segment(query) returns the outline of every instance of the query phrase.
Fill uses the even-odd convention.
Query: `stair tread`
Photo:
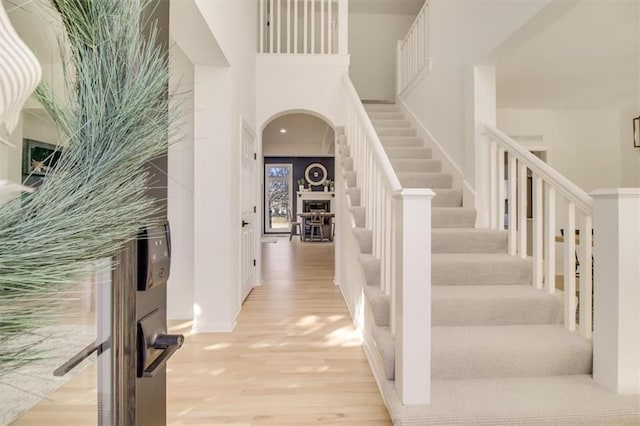
[[[382,380],[381,389],[394,425],[453,424],[482,424],[486,425],[507,424],[547,425],[572,424],[637,424],[637,420],[640,415],[640,405],[637,395],[620,396],[608,391],[594,382],[590,375],[569,375],[563,376],[520,378],[496,378],[453,380],[432,380],[432,400],[430,405],[403,405],[399,400],[393,380]]]
[[[563,301],[560,293],[549,294],[528,285],[433,285],[432,290],[432,326],[491,326],[537,324],[557,324],[562,322],[563,316]]]
[[[475,263],[498,262],[508,262],[519,263],[526,262],[527,264],[531,263],[529,259],[524,259],[504,253],[432,253],[432,259],[436,261],[464,262]]]
[[[476,300],[500,298],[501,299],[526,298],[537,298],[541,299],[550,298],[559,299],[558,293],[550,294],[546,293],[531,286],[519,285],[486,285],[480,286],[470,285],[466,286],[462,285],[458,286],[434,285],[432,288],[432,299],[459,299],[457,298]]]
[[[518,325],[486,326],[433,326],[431,330],[432,338],[432,377],[458,379],[490,377],[514,377],[545,376],[571,374],[590,374],[592,367],[592,346],[591,341],[565,329],[561,324]]]

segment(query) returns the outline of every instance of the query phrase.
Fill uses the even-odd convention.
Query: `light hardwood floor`
[[[169,425],[258,425],[262,424],[281,425],[331,424],[358,425],[387,425],[391,424],[339,290],[333,283],[333,244],[289,242],[287,238],[278,238],[276,243],[263,243],[263,285],[254,289],[245,303],[233,333],[213,333],[188,335],[183,347],[167,365],[167,409]],[[52,401],[44,401],[19,420],[15,425],[74,424],[95,424],[90,399],[96,400],[88,384],[95,371],[89,369],[50,397]],[[171,331],[188,333],[191,323],[172,323]]]

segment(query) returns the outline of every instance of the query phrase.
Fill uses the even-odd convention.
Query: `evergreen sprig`
[[[63,313],[69,286],[91,273],[89,265],[97,259],[112,256],[143,227],[151,224],[159,207],[144,193],[150,177],[145,167],[149,161],[165,153],[169,137],[168,68],[167,54],[156,46],[157,34],[153,24],[145,37],[140,31],[149,1],[113,0],[50,0],[61,19],[64,29],[62,49],[69,57],[62,62],[68,80],[65,99],[57,99],[47,84],[41,84],[35,95],[68,139],[61,158],[36,192],[11,201],[0,207],[0,376],[35,357],[25,348],[15,344],[16,338],[48,324]]]

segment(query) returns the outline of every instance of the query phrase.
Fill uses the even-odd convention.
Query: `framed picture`
[[[28,176],[46,176],[55,166],[63,153],[61,147],[47,143],[24,138],[23,141],[23,175]]]

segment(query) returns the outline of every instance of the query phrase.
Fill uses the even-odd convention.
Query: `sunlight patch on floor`
[[[204,350],[210,351],[217,350],[226,349],[230,347],[231,345],[230,343],[226,343],[222,342],[224,343],[220,343],[209,345],[205,347],[204,346]]]
[[[351,326],[346,326],[337,329],[331,332],[325,336],[325,342],[322,346],[329,347],[339,346],[342,347],[351,347],[360,346],[362,343],[361,337],[361,333],[356,330]]]

